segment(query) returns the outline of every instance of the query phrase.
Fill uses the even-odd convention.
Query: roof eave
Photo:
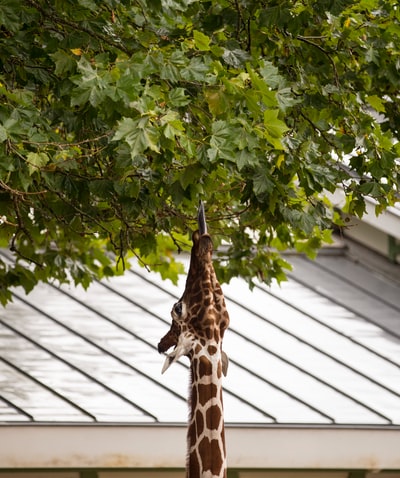
[[[186,425],[148,424],[36,424],[0,424],[0,469],[48,469],[85,468],[108,469],[148,468],[184,468],[185,455]],[[229,459],[229,467],[233,469],[304,469],[387,470],[400,470],[400,427],[392,426],[383,427],[365,426],[317,426],[293,425],[257,426],[249,425],[228,425],[226,430]]]

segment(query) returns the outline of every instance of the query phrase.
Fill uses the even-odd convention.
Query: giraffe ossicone
[[[222,350],[222,341],[225,331],[229,324],[229,318],[222,290],[217,280],[212,261],[213,244],[207,230],[203,205],[201,202],[198,213],[198,230],[192,236],[193,244],[191,252],[190,264],[184,292],[181,298],[173,307],[171,312],[172,320],[171,328],[158,344],[158,351],[165,352],[173,346],[173,351],[167,355],[162,371],[165,372],[169,366],[183,356],[187,356],[190,360],[191,382],[189,398],[190,412],[187,437],[188,441],[187,478],[226,478],[226,456],[222,391],[222,375],[226,375],[228,364],[227,355]]]

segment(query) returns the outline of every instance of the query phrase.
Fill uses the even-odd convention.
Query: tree
[[[224,240],[228,247],[217,259],[217,273],[223,282],[238,274],[248,279],[281,280],[288,265],[278,252],[291,247],[313,256],[341,219],[325,196],[340,185],[346,193],[346,212],[363,216],[366,195],[375,198],[377,214],[398,200],[400,54],[400,8],[395,2],[382,0],[336,1],[170,0],[0,0],[0,98],[0,244],[16,254],[11,263],[3,253],[0,263],[0,300],[4,305],[11,297],[10,286],[22,285],[28,293],[40,281],[71,281],[87,286],[93,278],[121,273],[128,252],[135,254],[141,262],[174,280],[180,268],[172,253],[190,243],[186,232],[195,226],[195,213],[199,198],[206,200],[208,220],[218,246]]]

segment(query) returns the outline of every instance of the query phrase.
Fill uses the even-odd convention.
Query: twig
[[[61,148],[66,147],[70,147],[77,146],[88,143],[95,142],[108,137],[114,132],[110,131],[108,132],[103,134],[99,136],[92,138],[85,139],[80,141],[70,143],[50,142],[36,142],[24,140],[20,141],[24,144],[26,144],[38,146],[56,146]]]
[[[49,10],[44,9],[39,3],[34,0],[27,0],[27,3],[35,8],[46,18],[48,18],[52,21],[62,25],[66,26],[75,31],[82,32],[82,31],[97,39],[102,41],[122,51],[127,54],[132,54],[132,51],[125,47],[122,42],[111,41],[109,37],[100,33],[91,30],[83,25],[82,22],[78,23],[75,23],[64,18],[58,16],[54,11],[55,10],[50,10],[51,6],[48,1]]]
[[[301,116],[312,126],[314,130],[318,132],[329,145],[336,151],[337,149],[336,145],[326,136],[324,131],[319,128],[301,111],[300,112],[299,111],[300,115]]]
[[[17,229],[16,233],[12,237],[10,247],[10,251],[14,252],[22,259],[34,264],[40,268],[44,267],[43,265],[31,257],[29,257],[24,254],[17,248],[16,244],[17,238],[20,233],[24,233],[26,237],[27,237],[31,244],[34,244],[33,238],[25,226],[20,213],[18,200],[19,201],[18,196],[13,196],[13,200],[15,213],[17,218]]]
[[[39,195],[44,194],[48,192],[49,191],[45,190],[34,192],[25,192],[14,189],[9,186],[1,180],[0,181],[0,187],[5,190],[9,192],[10,194],[15,195],[21,197],[32,195]]]
[[[329,52],[326,50],[321,46],[316,43],[312,42],[309,38],[312,38],[310,37],[305,37],[298,35],[296,38],[301,41],[314,47],[321,51],[324,55],[326,55],[329,60],[330,64],[331,63],[334,74],[335,82],[336,86],[339,87],[340,83],[338,74],[336,66]]]

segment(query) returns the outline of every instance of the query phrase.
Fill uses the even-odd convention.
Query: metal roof
[[[336,248],[334,252],[322,253],[314,263],[301,256],[291,255],[288,260],[295,266],[286,283],[269,287],[259,284],[251,292],[242,280],[235,279],[223,287],[232,323],[223,343],[230,360],[228,375],[224,381],[225,421],[234,424],[376,425],[384,427],[400,424],[400,266],[392,266],[392,277],[359,261],[344,248]],[[157,352],[157,343],[169,328],[171,306],[183,292],[185,276],[176,287],[133,263],[131,269],[121,276],[94,283],[87,292],[80,288],[41,285],[26,297],[18,288],[13,292],[14,300],[7,308],[0,310],[0,422],[99,423],[129,423],[148,424],[187,423],[188,363],[184,360],[161,375],[163,359]]]

